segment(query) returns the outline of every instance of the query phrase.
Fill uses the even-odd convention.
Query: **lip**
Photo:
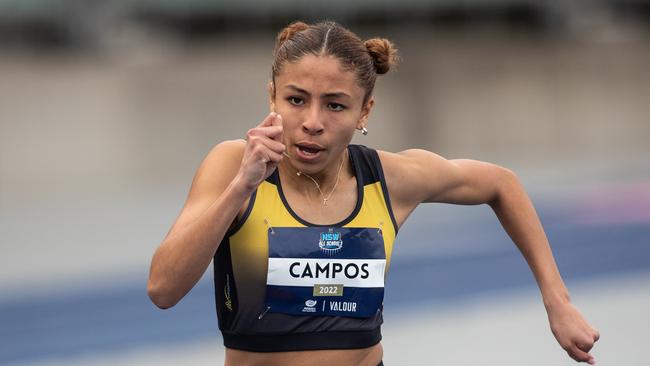
[[[295,146],[296,155],[300,160],[308,162],[312,162],[320,158],[324,149],[320,145],[311,143],[296,143]],[[311,154],[306,154],[301,150],[300,146],[305,147],[312,149],[318,149],[318,152]]]
[[[310,142],[304,141],[306,142],[299,142],[294,145],[299,146],[301,146],[306,147],[312,149],[324,150],[325,148],[322,146],[318,144]]]

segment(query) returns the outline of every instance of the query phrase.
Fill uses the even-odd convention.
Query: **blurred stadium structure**
[[[172,310],[160,312],[146,299],[145,286],[150,257],[182,205],[195,168],[213,144],[224,139],[239,138],[268,112],[266,88],[275,33],[292,20],[336,19],[364,37],[379,35],[393,40],[402,53],[403,65],[378,81],[369,137],[355,137],[355,142],[393,151],[421,146],[450,158],[465,157],[495,162],[514,169],[531,192],[575,302],[604,335],[594,352],[601,365],[642,365],[650,320],[645,313],[650,299],[650,1],[499,1],[305,1],[0,0],[0,337],[0,365],[113,365],[218,364],[223,357],[211,291],[211,272]],[[417,210],[401,230],[387,287],[385,341],[387,364],[504,365],[572,365],[552,338],[534,283],[525,264],[487,207],[455,207],[429,204]]]
[[[415,22],[424,22],[444,27],[473,26],[481,24],[497,24],[522,30],[550,33],[585,33],[600,32],[603,27],[615,27],[635,25],[647,26],[650,21],[650,3],[645,0],[576,0],[572,1],[554,0],[544,1],[522,0],[416,0],[392,1],[370,0],[347,1],[335,0],[329,2],[285,0],[273,1],[248,0],[242,1],[226,0],[222,1],[196,0],[187,1],[167,0],[3,0],[0,4],[0,21],[3,41],[21,44],[30,43],[40,46],[95,47],[102,46],[114,33],[130,26],[145,26],[148,30],[192,39],[221,34],[225,31],[239,31],[251,29],[273,30],[293,19],[317,20],[329,17],[350,24],[411,24]]]

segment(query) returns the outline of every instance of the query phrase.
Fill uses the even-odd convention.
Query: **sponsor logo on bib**
[[[302,310],[302,312],[316,312],[315,305],[316,307],[317,301],[313,299],[309,299],[305,301],[305,306]]]

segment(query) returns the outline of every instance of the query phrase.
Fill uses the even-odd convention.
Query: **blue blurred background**
[[[221,140],[239,138],[266,115],[268,81],[275,34],[292,20],[337,20],[364,38],[379,36],[393,40],[404,58],[399,68],[380,78],[375,90],[376,101],[366,137],[355,137],[355,142],[394,152],[413,147],[425,148],[449,158],[470,158],[498,163],[517,172],[536,205],[573,301],[603,336],[593,352],[601,365],[646,365],[650,323],[650,107],[650,0],[546,1],[509,0],[307,1],[1,0],[0,11],[0,365],[220,365],[225,354],[217,328],[210,271],[176,307],[162,312],[147,300],[146,283],[151,256],[180,211],[196,168],[210,148]],[[487,206],[423,205],[400,230],[387,285],[384,333],[385,360],[388,365],[428,364],[445,365],[569,365],[574,363],[554,341],[536,285],[527,266]]]

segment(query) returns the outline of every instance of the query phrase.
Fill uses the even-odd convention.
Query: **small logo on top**
[[[319,248],[324,252],[333,254],[336,253],[342,249],[343,243],[340,232],[337,232],[330,228],[328,232],[320,233]]]

